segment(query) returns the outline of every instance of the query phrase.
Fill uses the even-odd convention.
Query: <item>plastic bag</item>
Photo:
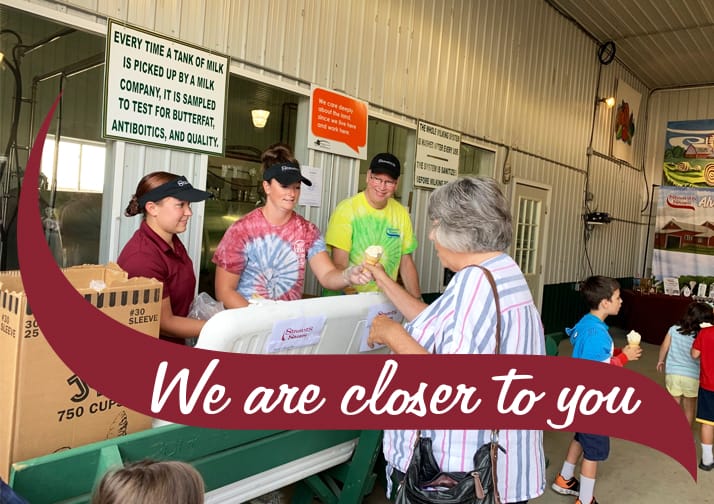
[[[223,303],[213,299],[210,295],[205,292],[201,292],[193,301],[187,317],[202,320],[208,320],[214,315],[224,310]]]

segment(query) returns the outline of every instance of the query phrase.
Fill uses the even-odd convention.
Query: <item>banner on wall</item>
[[[419,120],[417,132],[417,138],[414,186],[428,188],[436,188],[458,178],[459,159],[461,140],[460,133],[431,124]]]
[[[227,56],[207,51],[195,46],[110,19],[108,25],[105,72],[105,84],[103,137],[211,154],[224,154],[226,102],[229,74],[229,60]]]
[[[338,92],[312,85],[311,91],[310,112],[310,126],[308,134],[308,148],[359,159],[367,159],[367,149],[368,103]]]
[[[662,185],[689,187],[714,187],[714,119],[706,119],[704,120],[672,121],[667,123],[665,142]]]
[[[655,223],[652,270],[654,277],[660,281],[666,278],[678,278],[680,287],[687,287],[690,293],[702,292],[698,284],[709,285],[714,281],[714,189],[703,188],[662,186],[658,188],[655,198],[657,211]],[[711,297],[713,292],[707,292]]]

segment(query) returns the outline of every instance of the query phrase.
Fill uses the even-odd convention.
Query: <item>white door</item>
[[[513,229],[513,242],[511,248],[511,254],[523,272],[532,294],[535,304],[541,310],[543,286],[543,264],[545,256],[545,235],[547,228],[547,223],[550,192],[550,187],[526,181],[514,179],[514,187],[512,203]]]

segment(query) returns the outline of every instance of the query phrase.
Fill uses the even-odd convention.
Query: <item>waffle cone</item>
[[[364,259],[366,263],[374,266],[375,265],[379,262],[380,257],[377,256],[365,255]]]

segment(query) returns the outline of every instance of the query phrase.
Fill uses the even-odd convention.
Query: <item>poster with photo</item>
[[[714,119],[701,119],[703,120],[671,121],[667,123],[665,138],[662,185],[669,186],[692,187],[714,187]]]
[[[690,293],[697,292],[696,287],[699,283],[707,285],[714,281],[714,240],[714,189],[710,188],[658,187],[655,194],[656,212],[653,251],[652,272],[657,280],[663,280],[669,277],[678,278],[680,288],[689,284]]]

